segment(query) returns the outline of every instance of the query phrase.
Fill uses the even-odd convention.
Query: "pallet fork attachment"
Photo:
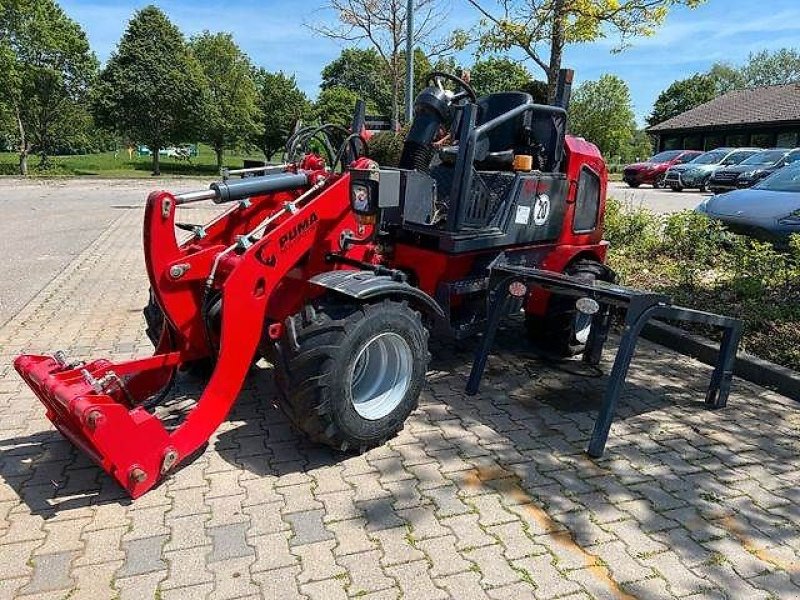
[[[657,318],[712,325],[723,329],[723,336],[717,361],[712,374],[705,400],[706,406],[711,409],[726,407],[731,384],[735,359],[743,328],[742,322],[734,318],[673,305],[668,296],[599,281],[588,283],[563,274],[519,265],[508,264],[502,255],[491,268],[489,311],[486,329],[477,349],[466,389],[468,395],[477,394],[498,326],[504,316],[519,312],[530,289],[541,288],[550,292],[578,298],[590,298],[596,302],[598,310],[594,314],[583,361],[594,366],[599,364],[611,323],[610,311],[612,307],[625,311],[623,332],[587,451],[591,457],[598,458],[603,455],[621,392],[623,388],[640,333],[650,319]]]

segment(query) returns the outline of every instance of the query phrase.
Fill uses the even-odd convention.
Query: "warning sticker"
[[[530,220],[531,208],[527,206],[518,206],[516,211],[515,222],[516,224],[527,225]]]

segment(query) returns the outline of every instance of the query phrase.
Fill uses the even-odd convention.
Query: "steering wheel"
[[[433,71],[426,76],[426,86],[435,86],[444,92],[443,80],[447,80],[456,84],[461,90],[453,95],[450,99],[451,104],[464,98],[468,98],[472,103],[476,102],[477,96],[473,88],[466,82],[462,79],[450,73],[438,71]]]

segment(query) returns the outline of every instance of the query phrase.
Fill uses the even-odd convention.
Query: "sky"
[[[576,82],[596,79],[606,73],[615,74],[626,80],[630,88],[637,120],[642,125],[658,94],[673,81],[707,69],[716,61],[742,63],[751,52],[784,47],[800,47],[800,0],[709,0],[697,9],[674,8],[654,37],[634,39],[630,47],[620,53],[612,52],[618,43],[613,36],[591,44],[571,46],[566,51],[563,64],[576,70]],[[112,2],[95,0],[61,0],[61,4],[68,14],[83,26],[99,59],[104,62],[114,50],[132,13],[150,3],[160,6],[187,36],[207,30],[230,32],[254,63],[267,69],[295,75],[299,86],[313,99],[317,95],[321,68],[338,56],[343,44],[317,35],[307,26],[333,19],[324,8],[325,0],[233,0],[223,1],[171,0],[116,0]],[[448,24],[450,28],[468,28],[477,21],[474,10],[463,0],[452,0]],[[467,50],[456,56],[461,64],[468,65],[474,61],[474,51]],[[542,78],[542,73],[528,64],[535,77]],[[486,6],[493,6],[492,0],[486,0]]]

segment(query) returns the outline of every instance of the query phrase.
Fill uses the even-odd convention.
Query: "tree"
[[[98,63],[90,48],[85,34],[78,24],[69,18],[53,0],[4,0],[0,5],[0,76],[3,82],[0,88],[0,98],[5,120],[14,121],[16,142],[19,153],[19,170],[22,175],[28,175],[28,154],[35,148],[40,155],[42,165],[46,165],[48,156],[58,144],[67,142],[71,136],[79,135],[87,120],[87,114],[81,107],[97,71]]]
[[[340,87],[350,90],[366,102],[368,111],[384,115],[392,115],[392,92],[391,77],[382,58],[374,48],[345,48],[337,58],[323,68],[321,89],[325,90],[334,87]],[[414,89],[419,90],[423,87],[426,75],[433,69],[428,58],[420,48],[414,50]],[[399,68],[405,74],[405,53],[398,57]],[[404,93],[405,84],[404,79],[399,86],[401,97]]]
[[[617,50],[624,48],[632,37],[652,35],[665,18],[670,7],[677,5],[696,6],[705,0],[497,0],[497,10],[492,11],[484,0],[467,0],[482,16],[478,42],[480,52],[505,52],[515,48],[522,50],[547,76],[548,86],[548,97],[551,101],[555,96],[555,88],[564,50],[567,45],[591,42],[606,36],[611,32],[616,32],[620,40]]]
[[[795,49],[783,48],[771,53],[765,50],[750,55],[747,62],[741,69],[741,74],[746,87],[765,86],[785,84],[800,81],[800,51]]]
[[[218,168],[223,168],[223,154],[225,149],[235,147],[253,136],[258,127],[258,91],[252,75],[253,69],[249,59],[238,47],[229,33],[219,33],[215,34],[205,31],[191,40],[191,48],[203,71],[208,92],[201,129],[201,138],[212,146],[216,154]]]
[[[517,61],[512,60],[506,57],[491,57],[479,60],[474,64],[471,70],[471,84],[478,94],[482,95],[496,92],[522,90],[529,85],[533,77],[525,66]]]
[[[707,73],[707,75],[714,83],[717,93],[721,95],[737,89],[742,89],[746,84],[740,68],[738,68],[728,63],[715,62]]]
[[[605,74],[597,81],[588,81],[577,87],[572,97],[569,110],[569,127],[571,132],[585,138],[597,145],[606,158],[621,157],[628,155],[636,129],[630,94],[627,84],[617,76]]]
[[[354,112],[354,108],[359,96],[350,89],[342,87],[332,87],[321,91],[315,106],[315,112],[322,123],[332,123],[346,126],[350,126]]]
[[[720,93],[717,82],[707,74],[696,74],[688,78],[674,82],[665,90],[661,92],[655,102],[652,113],[647,119],[648,124],[652,126],[660,123],[709,101],[717,97]]]
[[[627,155],[623,155],[623,162],[636,162],[643,161],[652,156],[654,149],[654,139],[645,131],[640,129],[635,132]]]
[[[256,144],[263,152],[266,160],[270,159],[275,153],[282,148],[293,130],[298,120],[310,116],[311,112],[311,106],[307,97],[298,87],[294,77],[287,76],[282,72],[272,73],[260,68],[255,73],[255,79],[258,91],[258,104],[260,115],[260,120],[254,140]]]
[[[407,36],[407,0],[328,0],[328,7],[334,13],[337,22],[332,25],[310,25],[313,30],[327,37],[352,43],[366,43],[377,52],[384,66],[384,70],[391,88],[391,117],[394,123],[399,122],[402,93],[405,71],[403,57]],[[466,42],[463,32],[458,31],[444,39],[434,34],[446,19],[446,0],[413,0],[415,24],[413,35],[413,46],[422,48],[428,56],[435,56],[443,53],[457,45],[462,45]]]
[[[137,12],[132,19],[115,52],[100,75],[94,96],[93,109],[97,120],[100,124],[113,129],[127,139],[145,144],[152,153],[154,175],[160,175],[159,151],[169,145],[185,142],[197,136],[204,118],[205,97],[207,93],[203,71],[178,28],[172,24],[161,10],[151,5]]]
[[[324,91],[336,87],[345,88],[366,101],[370,109],[386,114],[391,114],[392,89],[385,64],[378,53],[374,48],[345,48],[337,58],[323,68],[320,88]]]

